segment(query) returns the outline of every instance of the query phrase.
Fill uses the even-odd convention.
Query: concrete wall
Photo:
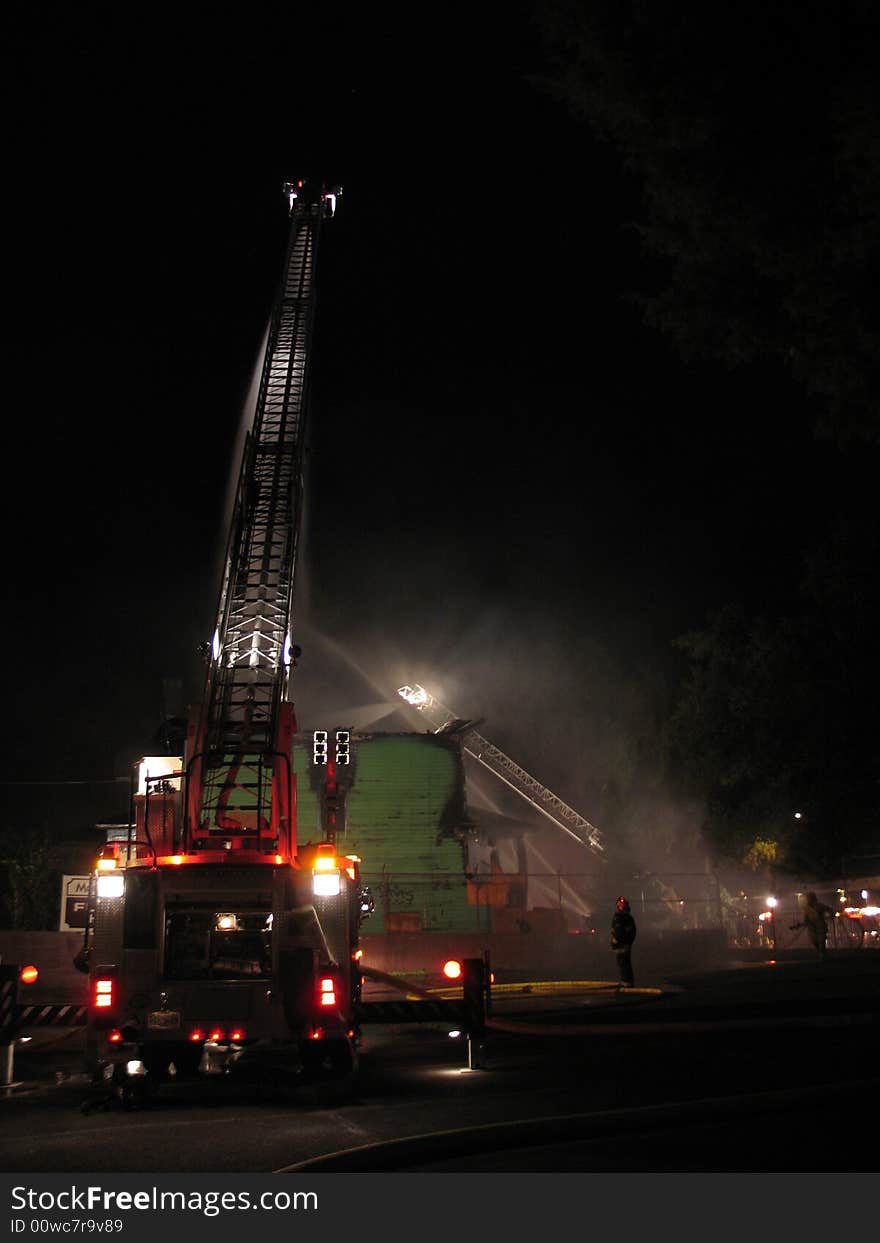
[[[362,936],[365,963],[384,972],[410,974],[417,979],[441,977],[442,965],[448,958],[481,957],[487,948],[499,983],[506,979],[616,979],[616,963],[605,936],[522,933],[402,933]],[[35,985],[19,987],[19,1001],[40,1004],[85,1004],[87,1000],[87,977],[74,968],[71,961],[83,942],[81,932],[13,932],[0,930],[0,961],[19,965],[34,964],[41,974]],[[729,955],[722,933],[694,931],[639,938],[632,953],[637,984],[658,984],[671,973],[710,969],[727,964]]]
[[[72,966],[73,957],[82,946],[83,936],[81,932],[40,932],[0,930],[0,960],[4,964],[35,965],[39,972],[39,978],[34,985],[19,985],[19,1002],[41,1004],[85,1004],[87,1000],[87,977]]]
[[[364,962],[384,972],[431,976],[441,972],[443,962],[452,957],[479,957],[487,948],[498,983],[506,979],[617,979],[617,965],[606,936],[564,933],[545,936],[533,933],[413,934],[401,933],[378,936],[363,935]],[[638,939],[632,953],[637,983],[659,985],[668,975],[693,970],[707,970],[727,965],[731,956],[721,929],[659,934]]]

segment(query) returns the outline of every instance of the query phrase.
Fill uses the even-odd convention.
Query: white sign
[[[59,930],[64,931],[83,931],[86,926],[90,877],[63,875],[62,886]]]

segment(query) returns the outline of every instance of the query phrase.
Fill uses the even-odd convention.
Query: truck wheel
[[[303,1042],[301,1049],[303,1068],[303,1085],[307,1096],[315,1098],[316,1103],[323,1108],[352,1098],[356,1088],[358,1065],[357,1050],[346,1037],[319,1042]]]

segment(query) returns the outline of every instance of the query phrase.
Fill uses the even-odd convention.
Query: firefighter
[[[620,896],[617,900],[611,927],[611,947],[617,958],[619,981],[617,990],[634,987],[634,979],[631,958],[631,948],[636,936],[636,924],[631,912],[629,902],[625,896]]]
[[[825,904],[818,901],[816,893],[811,891],[806,894],[803,912],[803,921],[792,925],[792,930],[806,926],[811,942],[820,960],[825,958],[826,952],[827,927],[826,916],[832,914],[831,908]]]

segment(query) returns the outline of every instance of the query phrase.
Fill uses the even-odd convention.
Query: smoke
[[[359,569],[345,585],[345,595],[357,603],[348,616],[327,608],[328,626],[321,624],[318,605],[327,594],[312,587],[303,597],[309,606],[298,610],[297,640],[305,648],[292,691],[302,728],[347,724],[357,729],[419,730],[421,718],[396,696],[399,685],[419,683],[456,715],[475,721],[477,730],[537,780],[599,828],[613,866],[636,871],[676,872],[703,871],[707,865],[699,834],[702,808],[677,801],[664,786],[654,685],[647,665],[625,667],[620,653],[593,635],[589,615],[519,599],[487,603],[464,578],[443,580],[449,592],[439,601],[435,583],[429,593],[421,573],[404,577],[405,591],[388,567],[374,570],[369,590],[361,586]],[[479,765],[466,759],[469,805],[503,815],[524,826],[539,871],[575,873],[596,869],[597,856],[557,828]],[[569,894],[566,905],[583,912],[589,905],[582,894]]]

